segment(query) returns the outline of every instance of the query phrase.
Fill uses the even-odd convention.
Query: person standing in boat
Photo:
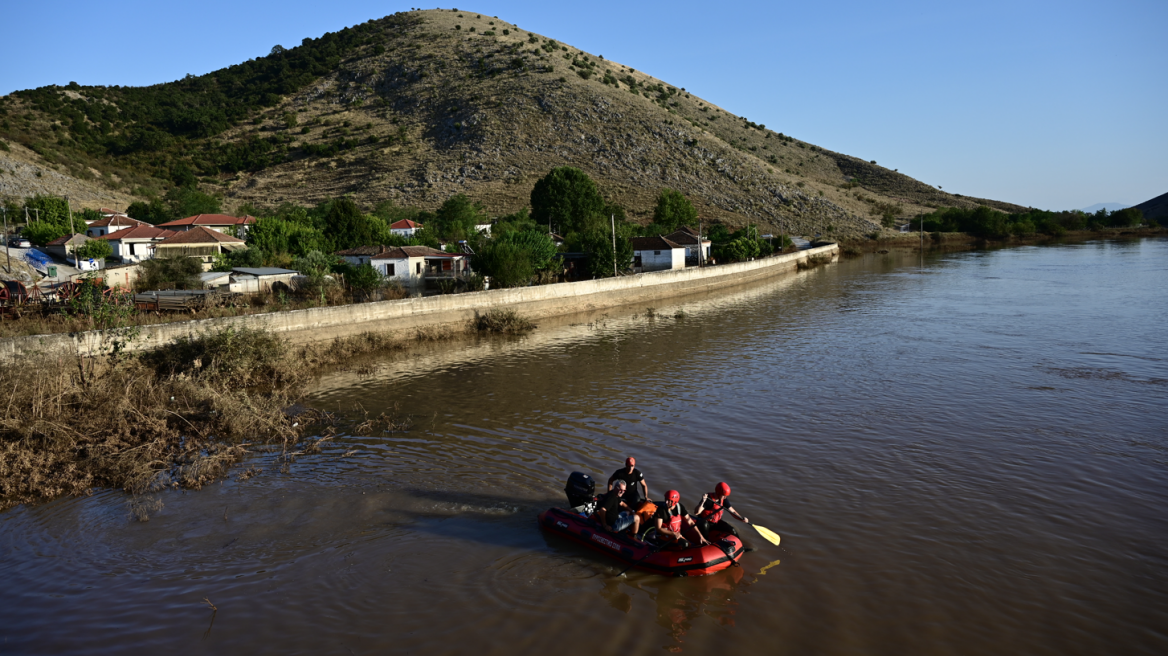
[[[688,541],[692,539],[702,545],[709,544],[698,524],[680,502],[680,493],[675,490],[669,490],[666,494],[664,503],[660,505],[654,519],[657,530],[658,538],[668,543],[679,543],[683,546],[688,546]]]
[[[608,490],[612,490],[615,481],[622,480],[626,483],[627,489],[625,501],[630,507],[635,508],[639,502],[649,499],[649,493],[646,480],[642,473],[635,466],[637,461],[632,457],[628,457],[625,462],[625,467],[614,472],[608,481]]]
[[[746,517],[738,513],[730,504],[728,498],[731,492],[729,485],[724,482],[719,482],[713,493],[704,495],[701,502],[697,508],[698,520],[698,526],[702,532],[708,534],[714,531],[731,534],[738,538],[737,530],[723,519],[723,513],[726,512],[746,524],[750,523]]]
[[[600,499],[597,514],[598,521],[606,530],[616,533],[622,532],[631,528],[634,536],[638,533],[640,526],[640,518],[632,511],[630,507],[622,498],[626,491],[627,486],[624,480],[616,480],[610,490]]]

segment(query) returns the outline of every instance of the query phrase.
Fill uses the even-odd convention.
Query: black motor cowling
[[[569,504],[573,508],[581,506],[593,501],[595,497],[595,482],[593,478],[587,474],[580,472],[573,472],[568,479],[565,490]]]

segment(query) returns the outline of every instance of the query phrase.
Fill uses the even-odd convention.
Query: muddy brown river
[[[148,522],[135,521],[126,494],[110,491],[0,513],[0,654],[92,653],[471,654],[731,653],[778,654],[1165,654],[1168,643],[1168,239],[925,255],[871,255],[733,291],[547,323],[527,337],[486,339],[371,360],[351,370],[326,372],[308,404],[337,414],[339,434],[323,451],[282,468],[273,454],[257,453],[228,480],[195,492],[158,493]],[[536,513],[564,501],[563,482],[576,469],[606,480],[628,454],[636,457],[654,498],[675,487],[690,505],[722,479],[731,484],[737,509],[783,536],[778,548],[739,525],[753,551],[736,567],[706,578],[677,579],[636,572],[618,578],[622,564],[537,529]],[[402,432],[365,422],[384,414],[411,426]],[[262,473],[236,481],[250,467]]]

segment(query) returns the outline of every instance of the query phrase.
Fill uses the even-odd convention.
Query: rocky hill
[[[762,126],[646,73],[489,16],[454,9],[399,13],[330,35],[205,76],[139,89],[108,87],[49,87],[10,95],[0,102],[0,139],[27,145],[46,166],[121,193],[157,193],[183,175],[196,175],[203,189],[224,195],[227,206],[312,202],[347,193],[367,207],[385,200],[432,210],[452,194],[465,193],[500,215],[527,205],[533,183],[553,167],[567,165],[583,169],[635,220],[647,220],[662,186],[686,193],[705,218],[799,234],[857,235],[873,231],[882,217],[907,217],[942,206],[987,205],[1010,212],[1020,206],[950,194],[878,165],[824,149],[783,134],[781,126]]]

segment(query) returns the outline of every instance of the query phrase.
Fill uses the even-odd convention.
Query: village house
[[[182,256],[199,258],[206,266],[214,261],[215,256],[228,252],[248,249],[243,239],[226,234],[205,226],[197,226],[188,230],[174,233],[154,244],[156,257],[169,257]]]
[[[646,272],[666,270],[681,269],[685,267],[685,248],[678,244],[663,237],[656,236],[654,237],[635,237],[631,239],[633,250],[633,267],[635,272]]]
[[[710,258],[712,245],[710,240],[701,238],[696,231],[688,227],[684,227],[665,236],[667,240],[682,246],[685,250],[685,266],[697,266]]]
[[[388,247],[384,246],[365,246],[336,252],[335,254],[354,266],[369,264],[383,276],[409,287],[422,287],[427,280],[435,280],[457,278],[470,272],[469,261],[466,255],[459,253],[449,253],[425,246]]]
[[[68,234],[57,238],[47,243],[44,250],[61,259],[72,262],[76,259],[74,255],[75,250],[90,239],[84,235],[78,234]]]
[[[404,219],[393,223],[389,227],[392,234],[398,235],[404,237],[411,237],[417,232],[423,229],[423,225],[410,220]]]
[[[155,245],[165,239],[179,233],[173,231],[151,226],[138,226],[132,228],[111,232],[96,238],[106,240],[111,244],[113,252],[112,256],[126,263],[134,263],[153,258],[155,254]]]
[[[246,238],[248,226],[254,224],[256,220],[253,216],[236,217],[219,214],[201,214],[160,224],[159,227],[177,231],[189,231],[201,227],[242,238]]]
[[[86,231],[86,236],[93,238],[100,237],[115,231],[145,226],[148,227],[152,224],[120,215],[113,215],[88,223]]]

